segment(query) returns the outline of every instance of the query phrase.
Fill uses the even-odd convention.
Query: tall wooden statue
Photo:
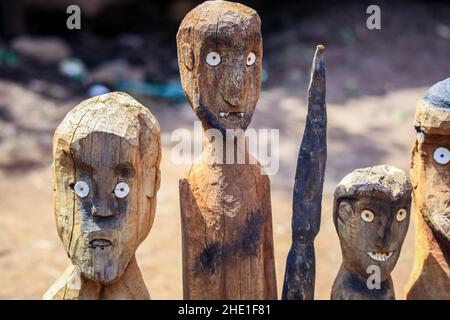
[[[401,170],[391,166],[383,165],[353,171],[340,182],[335,191],[334,198],[333,219],[339,237],[342,254],[342,264],[332,287],[331,300],[391,300],[396,298],[390,274],[395,266],[409,225],[412,186],[406,174]]]
[[[233,150],[239,149],[236,139],[231,138],[232,146],[227,148],[222,156],[217,155],[223,151],[214,149],[211,139],[207,141],[200,163],[193,164],[186,178],[180,180],[180,199],[182,226],[183,274],[184,299],[277,299],[274,258],[269,178],[263,174],[260,164],[251,164],[247,146],[241,152],[245,159],[244,164],[225,161]],[[230,130],[245,130],[250,123],[260,92],[262,61],[262,41],[259,16],[255,11],[241,4],[224,1],[207,1],[190,11],[182,22],[177,35],[178,58],[182,84],[186,95],[197,117],[201,120],[204,130],[213,129],[221,134],[224,146],[230,137]],[[207,159],[223,159],[224,161],[211,161]]]
[[[320,228],[322,196],[327,153],[326,142],[326,104],[325,99],[326,91],[324,53],[324,46],[318,45],[312,66],[308,97],[308,112],[305,129],[298,158],[294,189],[292,225],[292,245],[287,258],[283,292],[282,298],[290,300],[312,300],[314,296],[315,274],[315,263],[314,240]]]
[[[415,258],[412,272],[406,290],[406,299],[450,299],[450,77],[431,87],[423,100],[418,103],[416,112],[415,127],[417,131],[417,136],[413,150],[411,170],[411,177],[414,188],[414,204],[416,231]]]
[[[72,264],[44,295],[44,299],[149,299],[150,297],[135,259],[135,251],[148,234],[154,219],[156,203],[156,194],[159,187],[160,139],[158,122],[148,110],[127,94],[115,92],[86,100],[70,111],[55,131],[53,145],[53,175],[55,216],[58,233]]]

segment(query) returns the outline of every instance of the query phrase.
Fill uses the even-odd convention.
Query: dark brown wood
[[[383,165],[356,170],[344,177],[335,190],[334,197],[333,219],[339,238],[342,254],[342,264],[333,285],[331,295],[331,300],[386,300],[395,299],[394,289],[390,275],[396,264],[409,224],[412,186],[407,175],[401,170],[391,166]]]
[[[158,122],[148,110],[127,94],[114,92],[83,101],[69,113],[55,131],[53,149],[53,173],[55,217],[58,233],[72,264],[45,294],[43,299],[146,299],[150,298],[135,259],[135,253],[139,245],[147,236],[153,224],[156,205],[156,194],[159,187],[160,139]]]
[[[270,199],[270,181],[256,161],[251,161],[247,146],[239,149],[237,139],[231,137],[232,150],[226,148],[217,150],[208,132],[214,130],[220,134],[219,138],[226,146],[227,130],[245,130],[250,123],[260,92],[262,61],[262,41],[259,16],[254,10],[240,4],[226,1],[207,1],[189,12],[182,22],[177,35],[178,58],[182,83],[186,95],[196,115],[202,122],[206,135],[210,137],[206,142],[201,160],[192,165],[186,177],[180,180],[180,202],[182,226],[183,275],[184,299],[277,299],[277,293],[273,247],[271,204]],[[246,160],[244,164],[225,162],[227,153],[238,149]],[[225,152],[220,156],[219,151]]]
[[[326,74],[324,58],[324,47],[319,45],[316,49],[311,71],[311,77],[308,92],[308,111],[305,129],[298,157],[294,188],[292,226],[292,245],[287,258],[282,299],[293,300],[310,300],[314,299],[315,265],[314,240],[320,229],[322,196],[327,153],[326,138],[327,119],[326,112]]]
[[[406,298],[410,300],[437,299],[450,300],[450,216],[449,212],[450,174],[450,123],[450,77],[432,86],[423,100],[419,102],[416,112],[415,126],[417,131],[417,136],[413,150],[411,170],[411,177],[414,188],[414,205],[416,229],[416,240],[414,264],[411,275],[405,290]]]

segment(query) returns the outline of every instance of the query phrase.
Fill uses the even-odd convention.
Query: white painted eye
[[[361,216],[362,220],[363,220],[367,222],[372,222],[374,219],[374,213],[371,211],[366,209],[361,212]]]
[[[404,208],[401,209],[397,212],[396,217],[397,221],[402,221],[406,218],[407,214],[407,213],[406,209],[402,209]]]
[[[434,160],[438,163],[444,165],[450,162],[450,151],[446,148],[442,147],[438,147],[434,152]]]
[[[130,189],[127,183],[123,182],[120,182],[115,186],[114,193],[117,198],[122,198],[126,197],[129,193]]]
[[[252,52],[251,51],[247,57],[247,62],[246,60],[247,66],[250,66],[254,64],[256,60],[256,56],[255,53]]]
[[[216,66],[221,62],[221,58],[219,54],[216,52],[212,51],[207,54],[206,61],[210,66]]]
[[[74,186],[74,191],[77,196],[81,198],[85,198],[88,195],[90,190],[88,184],[84,181],[78,181]]]

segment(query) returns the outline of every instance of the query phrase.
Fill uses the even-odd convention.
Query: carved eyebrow
[[[75,167],[82,171],[86,172],[87,173],[91,174],[95,173],[96,170],[90,165],[85,163],[80,159],[78,158],[74,158],[73,160],[75,164]]]
[[[204,41],[206,45],[223,45],[227,47],[231,47],[236,46],[238,43],[242,44],[246,44],[260,41],[261,38],[259,34],[254,34],[242,36],[240,37],[239,42],[237,42],[235,37],[225,34],[217,33],[219,34],[210,34],[206,36]]]
[[[449,134],[436,135],[426,134],[424,136],[424,143],[427,144],[442,144],[444,147],[446,143],[447,144],[448,144],[450,133],[449,131]]]
[[[133,166],[130,162],[125,162],[115,166],[113,169],[116,175],[118,175],[126,178],[130,178],[135,176],[135,170]]]
[[[229,47],[234,46],[232,45],[236,42],[232,40],[234,39],[233,38],[226,35],[222,35],[218,34],[216,38],[215,38],[212,40],[218,44],[221,44]]]

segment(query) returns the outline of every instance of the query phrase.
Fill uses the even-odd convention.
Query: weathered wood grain
[[[55,131],[53,149],[53,173],[55,218],[58,232],[67,253],[73,264],[47,293],[44,298],[64,299],[105,298],[149,298],[148,294],[134,257],[136,249],[149,233],[154,219],[156,204],[156,194],[159,187],[160,139],[158,122],[148,110],[127,94],[114,92],[84,101],[71,110]],[[75,286],[69,285],[75,281],[81,285]],[[124,185],[129,187],[129,194],[126,193]],[[82,193],[79,188],[84,188]]]
[[[414,188],[414,206],[416,229],[415,254],[413,268],[405,290],[406,299],[412,300],[435,299],[450,300],[450,205],[449,201],[450,185],[450,166],[449,159],[445,150],[450,150],[450,77],[431,87],[422,101],[418,103],[416,111],[415,125],[417,136],[413,149],[411,168],[411,177]]]
[[[342,254],[342,264],[332,287],[331,300],[388,300],[395,299],[394,289],[390,275],[396,264],[409,224],[412,186],[407,175],[401,170],[391,166],[383,165],[361,169],[358,169],[344,177],[335,190],[334,199],[333,218],[340,242]]]
[[[310,300],[314,299],[315,265],[314,240],[320,229],[322,196],[327,153],[326,138],[327,119],[326,112],[326,74],[324,58],[324,46],[318,45],[314,57],[311,72],[311,77],[308,92],[308,111],[304,133],[298,157],[294,188],[292,224],[292,245],[287,258],[282,299],[295,300]]]
[[[180,180],[180,202],[182,226],[183,275],[184,299],[277,299],[273,246],[272,223],[269,180],[258,163],[251,162],[247,147],[238,149],[237,141],[227,130],[245,130],[250,123],[260,92],[262,54],[262,41],[259,17],[255,11],[240,4],[224,1],[207,1],[189,12],[182,22],[177,35],[178,58],[182,83],[187,98],[206,131],[213,129],[221,134],[220,138],[226,147],[226,138],[231,139],[231,149],[214,150],[213,138],[206,133],[208,137],[201,160],[192,165],[186,177]],[[230,163],[224,163],[228,152],[239,150],[246,161],[242,164],[236,163],[237,157]]]

